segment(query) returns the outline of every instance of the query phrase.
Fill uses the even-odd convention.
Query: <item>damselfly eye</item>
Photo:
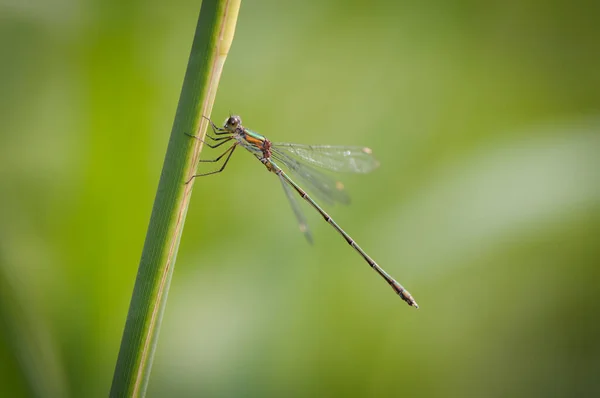
[[[238,116],[231,116],[227,119],[226,124],[227,126],[236,128],[240,123],[241,125],[241,118]]]

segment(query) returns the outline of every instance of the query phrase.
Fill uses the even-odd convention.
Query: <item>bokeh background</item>
[[[278,181],[247,153],[238,152],[223,174],[196,182],[169,296],[148,391],[151,397],[391,397],[588,397],[600,395],[600,247],[600,35],[598,2],[513,0],[493,2],[454,1],[286,2],[244,1],[212,115],[220,123],[231,111],[243,116],[245,124],[276,141],[371,146],[382,166],[370,175],[342,175],[353,205],[327,207],[336,220],[386,269],[411,291],[422,308],[410,309],[318,215],[302,204],[316,240],[312,247],[304,241]],[[200,1],[0,0],[0,395],[4,397],[102,397],[108,394],[125,319],[200,6]]]

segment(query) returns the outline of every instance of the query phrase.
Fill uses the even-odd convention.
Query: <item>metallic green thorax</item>
[[[244,130],[247,136],[249,136],[253,138],[261,141],[265,141],[266,139],[265,137],[249,129],[245,128]]]

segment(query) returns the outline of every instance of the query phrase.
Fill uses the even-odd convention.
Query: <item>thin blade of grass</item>
[[[208,122],[201,115],[210,115],[223,65],[232,41],[241,0],[203,0],[188,65],[153,208],[122,339],[110,393],[110,397],[136,397],[145,395],[161,322],[185,219],[193,182],[184,184],[194,173],[202,146],[202,141],[190,138],[186,133],[204,137]]]

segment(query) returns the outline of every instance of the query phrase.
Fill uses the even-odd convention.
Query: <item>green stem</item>
[[[202,141],[191,138],[185,133],[203,137],[208,124],[202,115],[210,115],[223,65],[232,41],[241,0],[203,0],[180,98],[146,237],[121,344],[110,393],[110,397],[136,397],[145,395],[161,322],[191,193],[193,182],[184,184],[194,173],[202,146]]]

